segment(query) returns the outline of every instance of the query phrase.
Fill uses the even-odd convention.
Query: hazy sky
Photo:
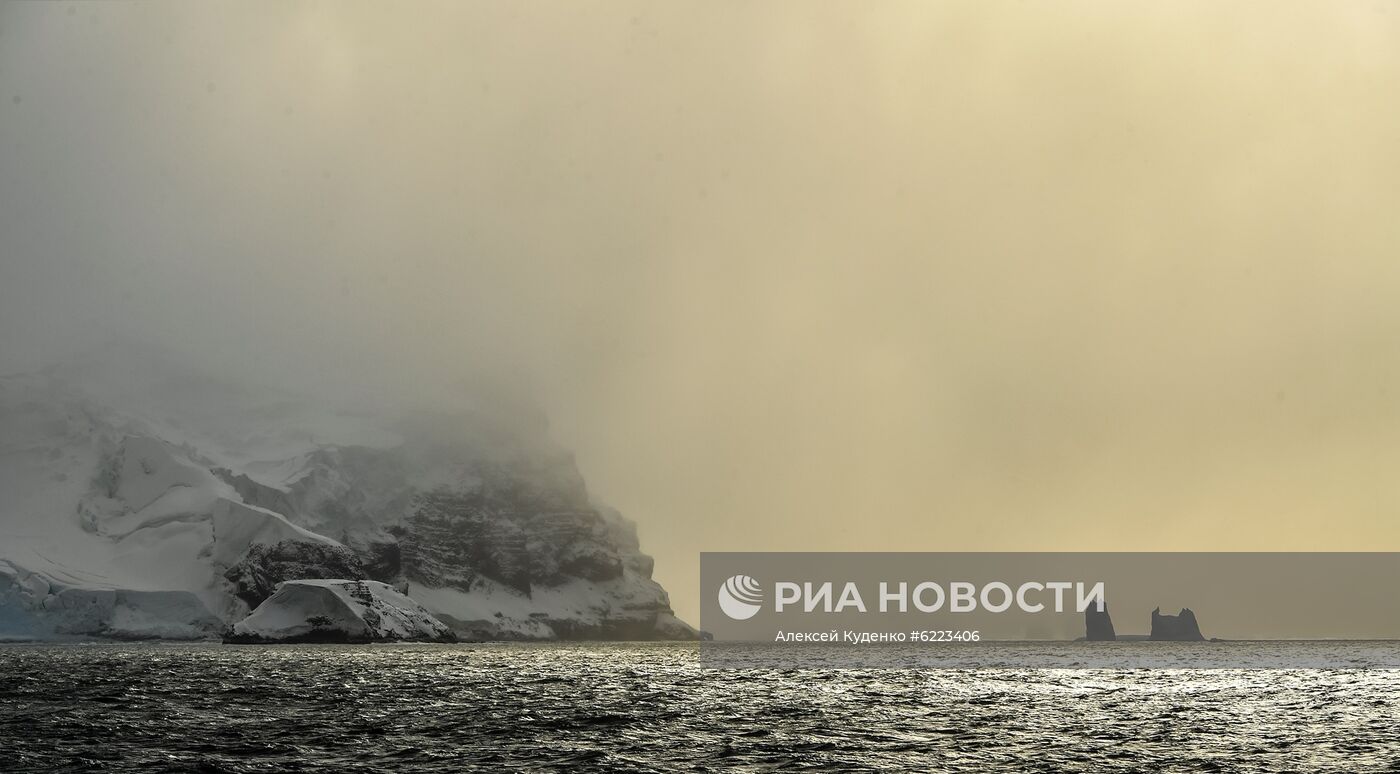
[[[695,620],[698,551],[884,549],[1400,549],[1400,10],[1388,3],[607,2],[0,5],[0,371],[28,369],[119,332],[268,374],[339,379],[363,371],[402,373],[406,384],[527,374],[598,496],[635,518],[682,615]]]

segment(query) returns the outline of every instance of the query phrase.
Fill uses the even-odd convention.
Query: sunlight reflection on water
[[[1392,670],[1075,670],[1071,669],[885,670],[702,670],[695,644],[533,644],[233,647],[210,644],[0,646],[0,769],[34,771],[54,768],[161,771],[444,771],[520,769],[626,771],[811,768],[824,770],[1069,771],[1213,770],[1218,771],[1396,771],[1400,765],[1397,701],[1400,673]]]

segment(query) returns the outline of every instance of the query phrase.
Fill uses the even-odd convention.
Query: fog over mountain
[[[489,405],[495,422],[540,433],[575,459],[589,498],[630,518],[681,618],[695,621],[700,550],[1400,549],[1400,218],[1399,13],[1388,5],[1124,4],[1045,8],[1017,3],[609,3],[0,4],[0,374],[35,374],[131,347],[262,396],[286,392],[385,417]]]

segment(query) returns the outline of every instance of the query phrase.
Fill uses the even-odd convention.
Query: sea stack
[[[1157,608],[1152,611],[1150,641],[1204,641],[1205,639],[1201,632],[1194,612],[1188,608],[1183,608],[1178,615],[1165,615]]]
[[[1113,641],[1117,639],[1113,624],[1106,603],[1099,599],[1098,603],[1085,609],[1086,641]]]

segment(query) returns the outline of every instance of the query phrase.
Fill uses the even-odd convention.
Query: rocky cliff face
[[[1086,623],[1086,641],[1115,641],[1117,638],[1106,602],[1101,612],[1094,604],[1085,610]]]
[[[1178,615],[1168,615],[1160,613],[1160,607],[1152,611],[1150,640],[1159,641],[1201,641],[1205,639],[1202,634],[1193,611],[1186,608],[1182,609]]]
[[[373,412],[352,412],[285,395],[233,388],[146,362],[122,369],[111,364],[0,380],[0,483],[0,529],[0,558],[29,585],[11,582],[0,599],[0,628],[41,630],[47,604],[35,578],[52,588],[185,593],[230,625],[269,598],[283,582],[311,578],[382,582],[407,593],[467,638],[694,638],[694,630],[672,617],[666,592],[651,579],[652,559],[641,552],[634,524],[593,501],[570,455],[548,439],[542,422],[506,421],[479,406],[447,414],[395,416]],[[96,625],[78,634],[101,634]]]

